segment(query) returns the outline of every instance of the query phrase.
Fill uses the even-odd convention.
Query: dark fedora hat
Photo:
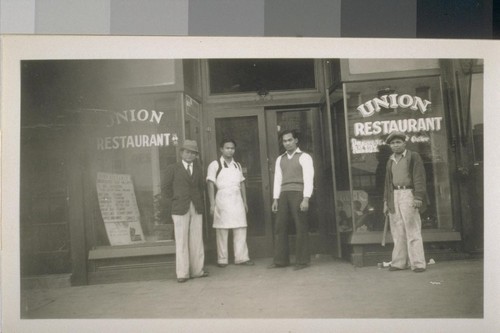
[[[401,139],[404,141],[408,140],[407,139],[407,135],[402,132],[398,131],[394,131],[390,133],[386,140],[386,143],[389,144],[390,144],[391,141],[397,138]]]
[[[181,151],[183,150],[187,150],[192,151],[198,153],[199,153],[197,142],[193,140],[185,140],[183,144],[180,149]]]

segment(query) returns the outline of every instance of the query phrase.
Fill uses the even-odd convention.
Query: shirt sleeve
[[[211,181],[215,183],[216,181],[216,175],[218,167],[218,165],[217,161],[213,161],[209,164],[207,172],[207,178],[206,176],[207,181]]]
[[[300,155],[299,163],[301,164],[303,171],[303,178],[304,184],[303,197],[305,197],[310,198],[312,194],[313,190],[314,170],[312,157],[308,154],[304,153]]]
[[[273,199],[279,199],[281,190],[282,177],[282,173],[280,165],[281,157],[280,155],[276,160],[275,165],[274,183],[273,190]]]
[[[413,177],[414,195],[415,199],[423,201],[426,197],[426,178],[424,165],[421,156],[417,153],[414,152],[412,155],[412,163],[414,163],[413,170],[413,175],[409,175]]]
[[[243,168],[240,162],[238,169],[240,172],[240,182],[246,181],[245,180],[245,178],[243,172]]]

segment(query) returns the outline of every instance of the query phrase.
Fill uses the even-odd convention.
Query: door
[[[336,242],[333,234],[336,229],[331,227],[335,222],[335,218],[329,218],[333,211],[332,195],[328,191],[328,187],[331,183],[329,165],[325,163],[325,157],[329,157],[330,152],[324,149],[322,128],[319,109],[315,107],[301,107],[293,108],[265,109],[267,130],[270,182],[272,183],[274,176],[274,163],[277,157],[285,151],[278,135],[284,130],[298,130],[298,145],[301,150],[310,154],[313,160],[315,173],[313,194],[310,200],[310,206],[308,217],[310,240],[310,253],[330,253],[339,252],[335,247]],[[293,253],[295,229],[292,222],[289,226],[290,241],[289,242]]]
[[[248,229],[247,234],[247,241],[251,257],[267,257],[272,256],[273,250],[271,216],[271,187],[269,181],[269,162],[267,156],[267,142],[263,109],[219,109],[210,111],[208,120],[211,131],[208,142],[209,150],[208,156],[210,161],[220,157],[218,143],[224,138],[232,138],[236,143],[235,160],[241,163],[246,182],[247,199],[249,208],[247,216]]]
[[[241,163],[245,175],[249,210],[248,218],[248,232],[247,241],[251,257],[269,257],[273,255],[273,229],[275,214],[271,214],[272,191],[274,175],[275,159],[285,151],[279,139],[279,132],[286,129],[296,129],[299,133],[299,148],[312,156],[315,170],[314,191],[310,201],[309,222],[311,253],[333,253],[338,251],[335,247],[337,243],[333,235],[335,229],[330,226],[336,222],[328,218],[332,205],[332,197],[326,190],[330,182],[325,175],[331,174],[331,170],[327,170],[330,165],[323,163],[324,156],[329,156],[329,152],[325,152],[321,131],[319,109],[314,107],[271,109],[215,109],[208,111],[209,117],[208,121],[210,130],[208,140],[209,152],[209,161],[218,158],[218,144],[222,138],[231,138],[237,142],[235,160]],[[289,227],[291,254],[294,250],[294,236],[295,232],[293,222]]]

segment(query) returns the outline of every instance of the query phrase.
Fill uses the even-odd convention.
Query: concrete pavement
[[[483,260],[461,260],[441,262],[429,266],[425,273],[415,273],[409,270],[394,272],[372,266],[357,268],[348,263],[325,255],[314,257],[310,268],[294,272],[292,267],[276,269],[266,269],[272,259],[258,259],[253,267],[230,266],[223,268],[208,265],[210,277],[194,279],[182,284],[177,283],[174,274],[161,280],[107,284],[51,289],[33,289],[21,291],[21,318],[51,319],[60,318],[212,318],[362,318],[483,318]]]

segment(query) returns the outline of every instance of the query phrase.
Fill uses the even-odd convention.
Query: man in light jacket
[[[420,213],[425,210],[427,201],[426,178],[423,162],[419,154],[406,149],[406,135],[401,132],[395,131],[390,133],[386,141],[390,146],[393,153],[387,162],[384,192],[384,213],[389,213],[391,234],[394,242],[390,271],[396,271],[403,270],[409,267],[415,272],[425,272],[426,265],[421,232],[421,222]]]

